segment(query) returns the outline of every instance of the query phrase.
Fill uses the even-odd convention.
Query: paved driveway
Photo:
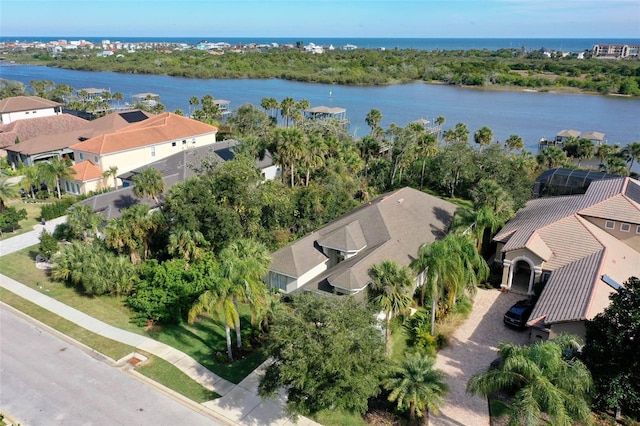
[[[473,397],[465,392],[467,382],[472,375],[486,370],[489,365],[497,356],[497,346],[499,342],[506,341],[518,344],[528,343],[528,331],[520,331],[507,328],[502,321],[502,317],[509,307],[524,296],[508,293],[502,293],[497,290],[489,290],[479,289],[474,302],[474,308],[468,319],[455,332],[450,342],[450,346],[440,351],[437,356],[436,367],[446,372],[449,376],[448,383],[450,387],[450,392],[438,416],[430,414],[430,424],[440,426],[489,426],[488,400],[483,397]]]

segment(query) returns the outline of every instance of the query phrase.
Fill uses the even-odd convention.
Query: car
[[[535,305],[533,301],[529,299],[517,301],[513,306],[512,305],[509,309],[504,315],[503,320],[505,324],[515,327],[520,328],[526,328],[526,324],[532,312]]]

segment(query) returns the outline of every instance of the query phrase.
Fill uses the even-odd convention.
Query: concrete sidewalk
[[[62,217],[56,218],[49,221],[44,225],[40,224],[34,225],[34,230],[0,241],[0,256],[3,256],[40,243],[40,236],[43,229],[46,229],[48,233],[53,233],[57,225],[66,222],[66,216]]]
[[[321,426],[307,418],[299,416],[295,422],[284,410],[286,397],[282,392],[277,399],[262,400],[257,391],[259,379],[264,373],[267,361],[243,380],[240,384],[236,385],[214,374],[188,355],[170,346],[147,337],[116,328],[35,290],[8,277],[0,274],[0,286],[94,333],[131,346],[159,357],[169,362],[206,388],[220,394],[221,398],[201,404],[204,409],[209,410],[227,420],[229,424],[246,425],[263,425],[286,426],[295,424],[305,426]],[[38,244],[43,225],[35,225],[34,230],[0,242],[0,256],[5,255]],[[56,225],[65,221],[66,216],[48,222],[44,227],[51,233]]]

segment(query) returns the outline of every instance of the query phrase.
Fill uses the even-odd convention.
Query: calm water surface
[[[524,138],[527,149],[535,151],[540,137],[550,138],[563,129],[604,132],[609,142],[625,145],[633,141],[640,141],[640,99],[610,96],[524,92],[502,92],[418,83],[377,87],[359,87],[302,83],[272,79],[266,80],[218,80],[188,79],[168,76],[121,74],[106,72],[85,72],[35,66],[0,66],[0,78],[20,81],[26,84],[32,80],[49,80],[70,85],[77,90],[85,88],[102,88],[123,93],[125,100],[131,100],[132,95],[143,92],[157,93],[169,111],[180,109],[189,113],[189,97],[210,94],[216,99],[230,99],[232,110],[248,102],[258,106],[264,97],[273,97],[279,100],[289,96],[296,100],[307,99],[312,106],[326,105],[346,108],[351,123],[350,132],[359,138],[369,132],[364,117],[374,107],[382,112],[384,128],[393,123],[401,126],[420,118],[433,119],[438,116],[446,117],[445,129],[452,127],[458,122],[463,122],[469,127],[471,134],[484,125],[493,129],[495,140],[504,141],[510,134],[517,134]]]

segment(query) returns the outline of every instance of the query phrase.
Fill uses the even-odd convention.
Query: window
[[[620,226],[620,230],[623,232],[630,232],[631,226],[630,224],[626,223],[621,223]]]
[[[84,160],[84,156],[83,153],[79,153],[79,156],[80,160]]]
[[[171,145],[173,147],[175,147],[177,144],[176,140],[175,142],[174,140]]]
[[[68,181],[65,181],[65,186],[66,192],[70,192],[70,186]]]
[[[196,139],[194,138],[192,138],[192,144],[196,144]]]
[[[636,234],[640,234],[640,225],[637,225],[636,230]]]
[[[546,283],[549,279],[551,275],[551,272],[546,272],[546,271],[542,273],[541,281],[542,283]]]
[[[608,229],[615,229],[615,222],[610,220],[606,220],[605,223],[605,228]]]
[[[283,275],[274,272],[270,272],[269,275],[269,284],[271,288],[275,288],[279,289],[283,291],[286,291],[287,287],[287,277]]]
[[[187,141],[186,140],[182,140],[182,144],[185,145],[187,144]]]
[[[94,156],[94,162],[95,164],[99,164],[99,161],[98,156]]]
[[[27,111],[26,110],[25,115],[27,115],[31,112]]]
[[[151,148],[151,157],[155,157],[156,153],[155,151],[155,147],[151,147],[150,150]]]

